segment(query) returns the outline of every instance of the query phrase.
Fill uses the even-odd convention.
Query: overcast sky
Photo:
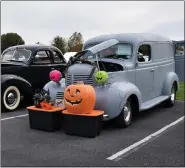
[[[28,2],[22,1],[1,1],[1,34],[9,32],[15,32],[22,36],[26,43],[35,43],[39,41],[40,43],[49,44],[53,37],[59,35],[64,37],[68,37],[72,35],[72,33],[76,31],[81,32],[85,40],[91,37],[103,34],[116,33],[131,33],[148,32],[155,33],[166,36],[173,40],[184,40],[184,1],[142,1],[126,1],[85,1],[52,1],[32,1]]]

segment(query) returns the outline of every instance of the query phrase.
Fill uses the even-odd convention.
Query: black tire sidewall
[[[116,126],[120,128],[124,128],[128,127],[131,123],[133,114],[133,108],[131,99],[130,98],[128,99],[127,100],[125,103],[127,103],[127,101],[130,103],[131,112],[130,116],[130,120],[127,122],[125,121],[124,114],[124,109],[122,109],[121,113],[119,115],[116,119],[115,122],[116,122]]]
[[[170,91],[170,97],[168,98],[169,99],[164,102],[165,107],[169,108],[167,107],[173,107],[175,105],[176,99],[176,91],[175,84],[173,84]],[[171,99],[172,87],[174,90],[175,98],[174,99],[174,103]]]

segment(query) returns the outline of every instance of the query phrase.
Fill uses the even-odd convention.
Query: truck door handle
[[[154,69],[151,69],[150,72],[154,72]]]

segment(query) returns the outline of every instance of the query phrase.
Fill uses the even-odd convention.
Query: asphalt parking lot
[[[184,136],[185,132],[184,125],[184,102],[177,102],[173,108],[164,108],[160,106],[157,107],[148,111],[142,112],[139,116],[135,118],[131,126],[125,129],[116,129],[111,123],[105,124],[100,136],[93,138],[85,138],[74,136],[66,135],[63,130],[51,133],[29,129],[28,116],[24,116],[16,118],[14,116],[24,115],[28,112],[23,109],[15,112],[7,113],[2,113],[1,118],[1,165],[4,166],[78,166],[146,166],[150,167],[155,166],[175,167],[173,166],[183,167],[185,166],[184,159]],[[156,137],[137,146],[136,143],[140,142],[144,138],[167,126],[180,118],[181,118],[181,121],[173,125],[164,131],[163,131]],[[119,154],[116,152],[127,150],[128,148],[129,152],[121,155],[115,159],[109,160],[110,157]]]

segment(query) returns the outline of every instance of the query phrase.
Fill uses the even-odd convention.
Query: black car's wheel
[[[172,86],[170,95],[169,99],[167,99],[164,103],[165,107],[170,107],[174,106],[176,98],[176,88],[174,83],[173,86]]]
[[[21,100],[21,95],[19,89],[15,86],[10,86],[12,85],[8,86],[4,89],[2,96],[2,109],[6,111],[9,110],[7,111],[12,111],[16,109],[16,107],[17,109],[19,105]]]
[[[132,103],[130,97],[126,102],[121,113],[120,114],[116,119],[116,126],[120,128],[124,128],[129,126],[131,124],[133,111],[132,112],[133,107],[132,109]]]

